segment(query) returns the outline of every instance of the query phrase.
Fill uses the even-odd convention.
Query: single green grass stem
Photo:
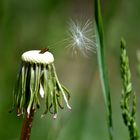
[[[108,76],[107,71],[107,65],[105,61],[106,60],[105,55],[105,50],[104,52],[105,47],[104,38],[104,34],[102,20],[100,4],[100,0],[95,0],[95,14],[96,30],[96,39],[97,51],[98,61],[100,76],[101,82],[104,98],[106,111],[107,119],[108,128],[109,136],[110,140],[113,140],[113,129],[112,116],[112,112],[111,101],[110,92]]]

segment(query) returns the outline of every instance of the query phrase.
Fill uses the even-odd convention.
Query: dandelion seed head
[[[86,55],[90,53],[88,52],[95,52],[96,50],[94,31],[93,24],[90,20],[88,20],[84,23],[80,23],[72,21],[71,20],[69,32],[70,34],[70,42],[68,46],[69,46],[74,49],[73,50],[74,52],[78,52],[78,51],[82,52],[82,54]]]
[[[42,117],[48,112],[55,115],[52,117],[55,119],[57,118],[58,110],[59,106],[62,110],[63,107],[60,99],[64,99],[64,103],[65,102],[68,109],[72,109],[71,108],[68,101],[70,97],[69,92],[65,87],[60,84],[55,68],[54,63],[54,58],[52,53],[47,51],[49,50],[48,49],[44,49],[42,50],[34,50],[28,51],[22,54],[21,59],[22,57],[22,63],[18,74],[17,77],[16,87],[14,91],[14,106],[17,111],[17,116],[23,115],[26,114],[28,118],[33,110],[34,111],[35,111],[41,106],[40,101],[45,100],[46,107],[42,115],[40,116]],[[41,95],[42,99],[39,99]]]

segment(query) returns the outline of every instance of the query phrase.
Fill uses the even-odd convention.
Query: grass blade
[[[95,0],[95,13],[96,29],[96,37],[97,51],[98,61],[100,76],[102,87],[104,98],[106,111],[107,119],[108,128],[110,140],[113,140],[113,135],[112,133],[113,129],[112,116],[112,112],[111,101],[110,92],[109,83],[106,64],[105,59],[106,61],[105,57],[104,46],[105,48],[104,41],[104,34],[102,20],[100,5],[100,0]]]

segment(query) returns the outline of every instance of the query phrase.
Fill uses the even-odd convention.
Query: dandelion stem
[[[110,94],[109,82],[108,77],[106,65],[105,58],[104,46],[105,48],[104,41],[104,36],[102,20],[100,5],[100,0],[95,0],[95,13],[96,29],[96,38],[97,52],[99,68],[100,76],[102,87],[103,92],[104,96],[105,105],[107,118],[108,129],[109,133],[110,140],[113,140],[113,133],[112,135],[113,130],[112,115],[111,99]]]
[[[26,111],[26,113],[23,124],[22,129],[21,136],[20,140],[29,140],[30,139],[32,124],[34,115],[34,111],[36,110],[32,109],[31,108],[30,113],[29,115]]]

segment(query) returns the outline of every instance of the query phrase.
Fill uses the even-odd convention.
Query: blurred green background
[[[94,5],[92,0],[0,0],[0,140],[19,140],[23,117],[17,118],[15,112],[10,114],[8,112],[12,105],[12,93],[19,64],[21,62],[20,57],[23,52],[32,49],[38,49],[53,45],[52,51],[55,57],[55,64],[60,81],[71,91],[71,98],[70,102],[73,109],[70,113],[66,108],[64,110],[60,110],[58,116],[57,120],[53,120],[52,116],[48,114],[43,119],[39,118],[43,110],[41,107],[35,114],[31,136],[31,140],[107,140],[108,138],[107,128],[104,103],[100,84],[96,53],[86,59],[84,56],[76,56],[72,57],[72,53],[66,49],[67,43],[58,42],[67,38],[69,19],[77,20],[78,16],[84,19],[94,19]],[[121,81],[119,67],[120,39],[123,35],[127,42],[127,49],[130,60],[130,65],[133,76],[133,82],[134,90],[137,95],[137,124],[140,129],[140,119],[138,119],[140,115],[140,85],[140,80],[137,75],[137,65],[136,52],[140,47],[140,0],[102,0],[102,12],[104,23],[106,42],[106,53],[110,84],[113,111],[114,131],[115,139],[121,140],[128,139],[128,134],[127,129],[124,125],[122,120],[120,107],[121,87]]]

